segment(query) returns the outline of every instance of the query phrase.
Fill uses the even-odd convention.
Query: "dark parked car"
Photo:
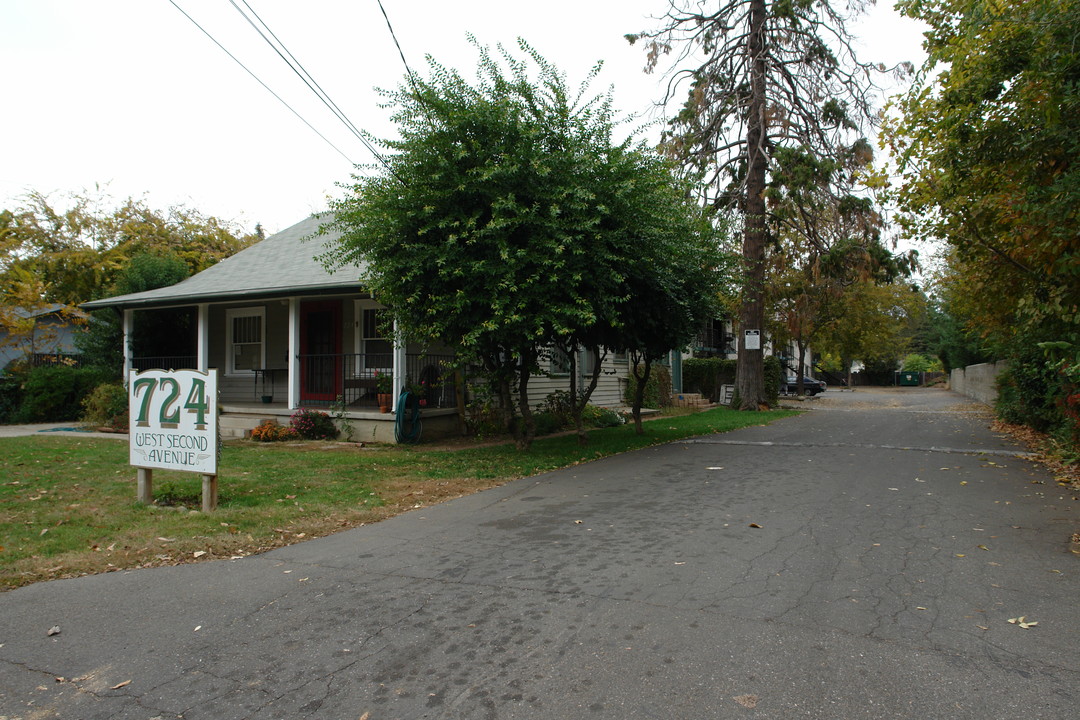
[[[803,394],[809,396],[814,396],[826,390],[827,386],[825,382],[809,377],[803,376]],[[798,381],[795,376],[788,376],[782,389],[786,394],[796,393],[798,389],[797,385]]]

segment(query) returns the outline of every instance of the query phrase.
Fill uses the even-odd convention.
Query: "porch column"
[[[401,341],[396,319],[394,320],[393,344],[393,370],[392,374],[393,380],[391,406],[391,410],[396,412],[398,399],[403,388],[406,382],[407,367],[406,362],[406,347]]]
[[[198,370],[204,372],[208,371],[208,365],[209,351],[208,347],[209,341],[209,328],[208,307],[208,303],[200,303],[198,307],[197,334],[197,356],[196,361]]]
[[[123,353],[123,383],[127,385],[132,367],[131,337],[133,329],[133,310],[125,308],[123,311],[123,317],[122,321],[123,333],[122,345]]]
[[[301,379],[300,370],[300,302],[298,297],[289,297],[288,341],[288,363],[287,367],[288,381],[288,409],[295,409],[299,407],[300,401],[300,383]]]

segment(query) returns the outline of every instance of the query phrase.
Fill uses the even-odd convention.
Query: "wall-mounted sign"
[[[130,464],[138,468],[179,470],[209,475],[217,475],[218,443],[217,371],[177,370],[150,370],[139,373],[132,370],[129,380],[129,450]]]
[[[760,335],[760,330],[754,329],[752,330],[744,330],[744,349],[749,350],[761,350]]]

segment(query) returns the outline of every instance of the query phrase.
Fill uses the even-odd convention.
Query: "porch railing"
[[[132,358],[131,363],[132,369],[140,372],[151,369],[163,369],[167,370],[174,369],[190,369],[197,368],[197,357],[194,355],[186,356],[154,356],[136,357]]]
[[[301,380],[301,402],[305,405],[331,405],[341,402],[347,407],[377,407],[379,403],[377,396],[385,392],[395,395],[401,392],[402,387],[393,387],[393,355],[389,353],[369,353],[365,354],[307,354],[299,356]],[[405,381],[427,408],[453,407],[456,402],[456,391],[453,371],[449,368],[455,356],[411,353],[406,354]]]

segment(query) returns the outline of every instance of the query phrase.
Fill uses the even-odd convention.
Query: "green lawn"
[[[127,443],[114,440],[48,436],[0,439],[0,588],[10,588],[47,578],[250,554],[357,525],[531,475],[654,444],[760,424],[795,414],[794,410],[746,413],[720,408],[703,413],[656,419],[645,424],[646,434],[638,437],[631,425],[590,431],[590,444],[580,447],[574,434],[538,439],[529,452],[517,452],[512,443],[443,449],[414,446],[359,446],[347,443],[260,444],[247,441],[226,444],[219,462],[219,510],[208,514],[199,513],[201,481],[199,475],[154,471],[154,507],[136,503],[135,470],[128,465]]]

